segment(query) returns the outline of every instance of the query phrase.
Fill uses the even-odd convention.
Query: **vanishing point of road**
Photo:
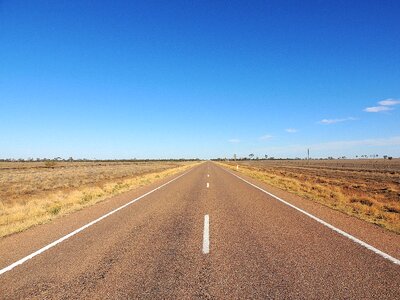
[[[333,211],[337,219],[360,228],[354,230],[376,241],[374,245],[360,243],[358,239],[344,234],[313,216],[318,213],[322,221],[332,218],[328,209],[316,204],[312,215],[307,208],[297,209],[256,187],[263,184],[246,179],[238,173],[231,172],[214,163],[206,162],[188,171],[147,187],[121,195],[54,221],[5,238],[0,241],[0,299],[7,299],[238,299],[400,299],[400,266],[398,262],[399,235],[391,234],[379,244],[380,237],[370,230],[374,226],[355,219]]]

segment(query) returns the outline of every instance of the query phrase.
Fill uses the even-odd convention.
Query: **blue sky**
[[[350,156],[372,154],[400,156],[400,1],[74,1],[0,1],[0,157],[31,157],[142,158],[217,157],[246,156],[250,153],[260,156],[290,157],[305,156],[307,148],[311,148],[311,156]]]

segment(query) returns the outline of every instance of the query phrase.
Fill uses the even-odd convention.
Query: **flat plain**
[[[315,202],[281,191],[277,195],[285,200],[286,204],[268,193],[268,185],[210,162],[206,162],[187,170],[134,190],[116,196],[43,225],[0,239],[0,299],[250,299],[397,299],[400,292],[400,235],[334,210]],[[324,224],[314,218],[329,222]],[[269,191],[275,194],[276,187]],[[340,233],[339,228],[348,234]]]
[[[318,202],[345,213],[378,225],[400,234],[400,159],[387,160],[381,159],[344,159],[342,160],[262,160],[228,161],[222,163],[234,170],[238,166],[238,171],[271,185],[296,194],[310,200]]]
[[[152,182],[183,170],[193,163],[188,162],[164,161],[125,162],[97,161],[93,162],[0,162],[0,237],[24,230],[34,225],[41,224],[61,215],[74,211],[101,201],[109,197]]]

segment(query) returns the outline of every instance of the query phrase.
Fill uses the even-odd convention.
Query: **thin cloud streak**
[[[349,117],[347,118],[331,119],[323,119],[320,121],[318,122],[321,124],[328,125],[342,122],[351,121],[357,120],[357,119],[353,117]]]
[[[365,112],[369,112],[374,113],[380,112],[393,110],[394,108],[386,106],[376,106],[372,107],[368,107],[364,109]]]
[[[268,135],[264,135],[259,138],[261,140],[268,140],[272,138],[274,136],[270,135],[266,134]]]
[[[232,138],[234,139],[229,139],[228,142],[233,143],[239,143],[242,141],[240,139]]]
[[[291,133],[297,133],[298,131],[298,129],[292,128],[289,128],[285,129],[286,132]]]
[[[400,104],[400,100],[395,100],[397,99],[388,98],[390,99],[383,100],[378,102],[379,105],[386,106],[391,106],[395,105]]]
[[[400,104],[400,100],[390,98],[388,99],[382,100],[377,103],[379,104],[378,106],[368,107],[363,110],[363,111],[372,113],[376,113],[381,112],[394,110],[394,108],[393,106]]]

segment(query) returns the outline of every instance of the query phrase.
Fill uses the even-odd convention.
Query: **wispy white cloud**
[[[395,105],[400,104],[400,100],[392,99],[391,98],[389,99],[383,100],[378,102],[379,105],[387,106],[391,106]]]
[[[273,136],[268,134],[266,135],[264,135],[258,138],[261,140],[268,140],[272,138]]]
[[[342,122],[351,121],[357,120],[356,118],[352,117],[348,117],[346,118],[330,119],[323,119],[318,123],[326,125],[333,124]]]
[[[375,106],[373,107],[368,107],[363,110],[366,112],[370,112],[375,113],[385,111],[389,111],[394,109],[394,108],[387,106]]]
[[[294,133],[298,132],[298,129],[292,128],[288,128],[284,130],[289,133]]]
[[[393,106],[400,104],[400,100],[390,98],[388,99],[382,100],[377,103],[379,104],[378,106],[368,107],[363,110],[363,111],[367,112],[376,113],[381,112],[394,110],[394,108]]]
[[[240,139],[234,138],[233,139],[229,139],[228,142],[233,143],[239,143],[242,141]]]

